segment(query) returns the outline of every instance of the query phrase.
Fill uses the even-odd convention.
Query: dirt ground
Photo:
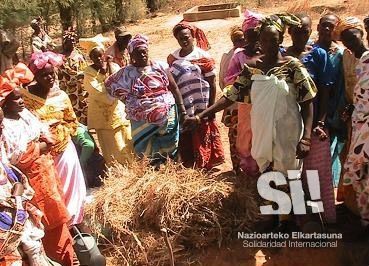
[[[368,243],[362,243],[350,244],[339,242],[337,248],[323,248],[319,249],[309,248],[291,248],[271,249],[243,248],[241,240],[220,249],[216,248],[210,248],[198,254],[202,263],[194,265],[214,265],[271,266],[369,266],[369,260],[367,256],[369,247]],[[173,51],[180,48],[171,31],[174,25],[182,20],[182,14],[166,15],[159,13],[157,17],[140,21],[139,23],[128,25],[128,29],[134,34],[139,33],[145,34],[149,37],[150,45],[149,50],[151,59],[166,61],[167,56]],[[211,46],[209,52],[215,60],[219,72],[219,64],[223,53],[227,52],[232,46],[229,36],[229,29],[235,25],[241,25],[243,17],[202,21],[193,23],[205,31]],[[352,2],[336,0],[332,0],[319,3],[318,1],[310,1],[308,13],[312,15],[314,22],[313,28],[315,28],[321,12],[328,7],[336,8],[341,12],[349,12],[345,8],[352,8]],[[298,5],[306,6],[306,1],[302,4],[298,1],[286,2],[279,1],[258,10],[266,14],[275,13],[289,9],[298,10]],[[227,133],[227,129],[219,122],[226,158],[226,162],[221,167],[221,171],[224,172],[231,170],[231,165]],[[359,226],[356,217],[349,221],[344,217],[340,220],[340,224],[349,225],[352,227]],[[217,120],[220,121],[221,113],[217,113]],[[311,38],[315,38],[316,34],[314,32]],[[218,89],[218,95],[220,98],[220,89]],[[288,35],[285,42],[289,42]],[[313,8],[317,13],[311,12]]]

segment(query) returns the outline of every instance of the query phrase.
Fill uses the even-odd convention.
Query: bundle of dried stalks
[[[245,181],[224,177],[209,177],[205,173],[192,169],[188,169],[174,163],[170,162],[157,171],[148,167],[142,161],[133,163],[129,168],[116,164],[109,169],[103,188],[94,194],[95,201],[87,207],[86,213],[89,218],[95,233],[106,238],[110,243],[110,247],[119,264],[142,265],[142,264],[157,265],[169,264],[170,254],[173,253],[176,264],[188,260],[191,249],[195,249],[221,243],[236,235],[237,230],[248,230],[258,219],[258,208],[254,192],[255,186]],[[163,234],[162,229],[167,229],[168,235]],[[172,252],[167,251],[172,247]]]

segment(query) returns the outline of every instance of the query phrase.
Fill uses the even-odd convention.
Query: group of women
[[[0,75],[1,135],[0,196],[3,208],[0,214],[0,265],[11,265],[21,259],[15,247],[19,246],[35,265],[47,265],[46,256],[64,265],[73,265],[74,257],[70,227],[83,223],[83,208],[86,198],[87,169],[91,164],[88,160],[97,149],[96,144],[88,133],[88,129],[94,129],[106,164],[115,160],[127,166],[134,158],[148,157],[151,165],[158,167],[169,158],[182,162],[184,166],[210,170],[224,162],[224,154],[215,113],[225,109],[223,121],[228,127],[233,169],[254,178],[267,171],[276,171],[286,175],[289,170],[302,170],[302,178],[305,183],[305,170],[318,170],[323,204],[322,215],[326,223],[334,223],[336,218],[333,188],[338,185],[338,197],[361,216],[363,226],[369,225],[369,82],[369,54],[363,40],[364,24],[356,18],[339,19],[335,14],[323,14],[318,25],[318,39],[311,42],[312,20],[305,14],[282,14],[266,16],[247,11],[242,26],[232,28],[231,37],[234,47],[222,57],[220,82],[224,95],[216,102],[215,61],[207,51],[210,47],[204,32],[183,20],[172,29],[180,47],[168,55],[167,62],[149,59],[149,38],[140,34],[133,37],[124,30],[117,31],[117,36],[125,37],[119,49],[129,56],[129,64],[120,67],[105,50],[103,35],[78,40],[91,63],[87,64],[86,58],[76,46],[78,41],[73,31],[67,31],[63,37],[63,54],[40,50],[32,55],[28,66],[20,63],[7,69]],[[278,230],[287,230],[293,221],[290,215],[280,215]],[[282,44],[286,31],[291,35],[292,45],[287,47]],[[369,17],[364,20],[365,30],[369,30]],[[342,41],[346,49],[340,46],[337,41]]]
[[[307,189],[305,174],[307,170],[318,170],[324,210],[320,210],[325,223],[335,223],[336,218],[334,186],[338,186],[338,200],[343,201],[354,212],[360,215],[363,227],[368,228],[368,180],[369,176],[368,167],[369,158],[368,129],[368,66],[367,49],[363,41],[364,31],[363,22],[353,17],[342,19],[333,14],[326,14],[321,17],[318,26],[318,39],[311,42],[312,23],[311,18],[304,14],[284,14],[265,16],[246,11],[243,29],[246,45],[242,48],[236,48],[228,61],[228,66],[220,66],[225,69],[223,96],[210,107],[185,121],[184,128],[193,128],[203,119],[238,102],[238,112],[230,112],[230,133],[231,152],[235,148],[233,163],[235,170],[240,169],[250,176],[257,176],[266,171],[273,170],[287,175],[287,170],[302,170],[302,180]],[[287,230],[292,228],[291,216],[281,214],[277,230]],[[283,37],[287,29],[293,44],[288,47],[283,46]],[[231,34],[232,41],[240,34],[233,30]],[[369,30],[369,19],[365,18],[365,30]],[[340,40],[346,48],[339,45]]]

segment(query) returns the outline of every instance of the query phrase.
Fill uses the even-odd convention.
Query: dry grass
[[[253,191],[255,186],[245,179],[236,179],[232,177],[210,177],[204,173],[193,169],[187,169],[171,162],[164,166],[158,171],[143,166],[143,162],[135,162],[129,169],[118,164],[108,170],[108,177],[103,188],[94,194],[96,200],[93,204],[88,206],[86,211],[95,233],[109,241],[108,247],[117,265],[127,264],[132,265],[164,265],[169,263],[169,252],[165,240],[169,240],[172,247],[176,264],[181,263],[189,263],[194,250],[216,244],[221,246],[223,242],[230,240],[238,230],[248,230],[259,219],[256,197]],[[168,233],[168,239],[163,236],[162,229],[166,229]]]

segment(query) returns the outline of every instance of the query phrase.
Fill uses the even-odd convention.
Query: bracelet
[[[201,118],[197,115],[195,115],[195,118],[198,124],[202,123],[201,122]]]

